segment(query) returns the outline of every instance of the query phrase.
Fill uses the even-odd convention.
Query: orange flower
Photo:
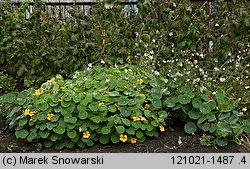
[[[35,90],[34,96],[35,95],[36,96],[41,94],[39,90],[40,89]]]
[[[30,112],[29,115],[31,117],[35,116],[34,115],[34,112]]]
[[[145,104],[144,108],[148,110],[150,107],[150,105],[149,104]]]
[[[141,116],[140,115],[140,120],[143,121],[147,120],[146,119],[145,117]]]
[[[139,79],[138,82],[141,84],[144,82],[143,79]]]
[[[89,131],[85,131],[83,134],[83,138],[89,138],[90,136],[90,135]]]
[[[162,125],[159,126],[161,132],[164,132],[165,130],[164,126]]]
[[[133,121],[140,121],[140,117],[136,116],[134,116],[133,119]]]
[[[33,121],[32,116],[29,120],[30,122]]]
[[[104,102],[99,101],[98,104],[100,106],[104,106]]]
[[[121,134],[120,137],[120,141],[125,142],[127,141],[127,135],[125,135]]]
[[[59,102],[63,102],[64,100],[64,98],[60,98],[59,101]]]
[[[132,145],[133,144],[137,143],[137,138],[132,138],[131,141]]]
[[[137,89],[138,92],[142,92],[142,89]]]
[[[118,102],[116,102],[114,103],[115,107],[119,107],[119,106]]]
[[[47,120],[49,120],[49,122],[54,115],[55,114],[51,113],[47,115]]]
[[[25,109],[24,115],[26,116],[29,115],[30,111],[29,109]]]

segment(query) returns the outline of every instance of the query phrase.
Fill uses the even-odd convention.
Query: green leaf
[[[58,124],[49,122],[46,124],[46,126],[48,130],[51,130]]]
[[[88,117],[88,112],[84,111],[80,111],[82,112],[79,112],[79,118],[83,120],[83,119],[87,119]]]
[[[191,98],[187,95],[185,94],[183,95],[179,95],[178,98],[178,102],[182,104],[189,104],[187,103],[191,102]]]
[[[108,111],[112,112],[112,113],[116,112],[117,109],[116,108],[114,105],[109,105],[108,107]]]
[[[49,131],[47,130],[40,130],[38,134],[43,138],[47,138],[49,135]]]
[[[37,143],[35,146],[36,150],[39,151],[42,149],[42,144],[41,143]]]
[[[77,132],[74,130],[71,130],[67,131],[67,136],[72,139],[76,137],[77,136]]]
[[[130,126],[131,124],[130,120],[126,119],[122,119],[123,124],[127,125],[125,126]]]
[[[61,106],[65,108],[69,107],[71,104],[71,102],[63,101],[62,103],[61,101]]]
[[[138,130],[137,132],[136,130],[136,137],[140,139],[141,138],[144,136],[142,131]]]
[[[109,136],[107,135],[101,135],[101,137],[99,139],[100,143],[103,144],[107,144],[109,141]]]
[[[59,118],[59,116],[60,115],[56,114],[51,118],[51,122],[57,122]]]
[[[239,118],[236,114],[232,114],[229,118],[230,119],[228,119],[230,124],[235,124],[239,119]]]
[[[93,102],[87,107],[89,107],[91,111],[95,112],[98,111],[99,106],[97,102]]]
[[[127,117],[131,115],[131,108],[129,107],[120,107],[118,108],[121,113],[121,115],[124,115],[122,116]]]
[[[116,129],[116,131],[120,134],[124,133],[125,131],[125,130],[124,126],[117,126]]]
[[[113,92],[108,92],[107,94],[112,97],[120,96],[119,92],[117,91],[111,91]]]
[[[28,119],[24,118],[25,119],[22,119],[18,122],[19,126],[24,126],[26,123],[27,125]]]
[[[47,102],[43,102],[38,104],[38,108],[42,111],[46,111],[49,107],[48,103]]]
[[[211,111],[210,107],[208,103],[202,103],[202,104],[199,108],[199,109],[201,112],[201,113],[205,114],[209,114]]]
[[[26,138],[28,136],[29,132],[27,130],[23,129],[19,130],[16,130],[15,132],[15,136],[18,138]]]
[[[135,133],[135,128],[133,127],[128,128],[130,129],[126,129],[127,134],[134,135]]]
[[[95,116],[91,117],[91,120],[96,123],[100,123],[101,122],[101,118],[98,116]]]
[[[46,120],[47,116],[47,113],[45,112],[41,112],[37,114],[37,119],[40,121]]]
[[[107,135],[105,134],[109,134],[111,132],[111,128],[106,126],[104,126],[101,130],[102,134]]]
[[[161,99],[162,97],[162,95],[161,88],[157,86],[155,88],[154,86],[151,90],[151,95],[154,100],[156,98]]]
[[[197,126],[192,122],[188,122],[184,127],[185,132],[189,134],[193,133],[197,130]]]
[[[16,95],[12,93],[10,93],[3,95],[3,99],[2,97],[3,103],[9,103],[9,104],[13,103],[16,99]]]
[[[114,142],[114,144],[118,143],[120,138],[119,135],[114,134],[114,135],[111,136],[111,140],[113,144]]]
[[[162,106],[162,104],[161,99],[157,98],[154,98],[152,101],[152,106],[155,108],[161,108]]]
[[[193,107],[198,109],[202,104],[201,98],[197,97],[196,97],[192,99],[192,103]]]
[[[66,143],[66,147],[70,149],[73,148],[75,143],[71,141],[67,140]]]
[[[65,131],[65,127],[60,125],[57,126],[57,127],[53,129],[54,132],[58,134],[63,134]]]
[[[73,100],[75,103],[79,103],[81,101],[82,95],[81,94],[77,94],[73,96]]]
[[[228,145],[228,142],[226,138],[216,138],[215,140],[216,144],[222,147],[226,147],[224,146]]]
[[[150,35],[148,34],[142,34],[142,40],[145,42],[149,42],[150,40]]]
[[[31,141],[33,140],[37,137],[37,133],[33,132],[30,132],[29,136],[27,137],[27,141],[29,142],[33,142]]]
[[[193,109],[189,111],[188,114],[190,118],[196,120],[200,118],[201,116],[201,115],[200,111],[196,109]]]
[[[177,101],[176,97],[170,97],[166,98],[166,100],[164,101],[164,105],[170,108],[175,107],[175,104],[179,101]]]
[[[129,102],[129,101],[128,97],[124,96],[122,96],[118,98],[118,104],[121,106],[126,106]]]
[[[51,141],[55,142],[58,138],[57,136],[58,135],[54,133],[51,135],[50,136]]]
[[[21,107],[19,106],[15,107],[14,107],[8,116],[8,117],[12,117],[13,115],[21,110]]]

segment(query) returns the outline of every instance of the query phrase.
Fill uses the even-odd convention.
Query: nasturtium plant
[[[50,147],[61,148],[65,147],[70,148],[76,146],[80,147],[93,146],[95,142],[99,142],[103,144],[111,143],[126,142],[136,143],[144,141],[147,137],[158,136],[161,131],[165,131],[164,126],[166,126],[166,120],[169,112],[163,111],[163,105],[162,100],[163,94],[162,90],[165,84],[152,73],[152,69],[148,68],[141,68],[137,66],[129,65],[106,68],[100,66],[96,66],[91,69],[76,73],[72,79],[65,80],[59,75],[42,84],[40,88],[36,89],[31,88],[18,93],[10,93],[3,96],[5,102],[11,105],[11,109],[7,116],[7,120],[10,128],[14,129],[16,137],[24,139],[29,142],[34,142],[41,143],[46,147]],[[159,87],[154,87],[157,82]],[[20,100],[24,100],[22,104],[20,104]],[[149,85],[154,83],[154,86]]]

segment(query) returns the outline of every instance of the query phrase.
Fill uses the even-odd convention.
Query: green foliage
[[[150,69],[146,70],[142,69],[137,66],[123,66],[107,68],[97,66],[92,69],[81,72],[76,72],[72,79],[65,80],[59,75],[42,84],[40,88],[35,90],[31,88],[18,93],[9,93],[0,97],[4,104],[9,106],[9,111],[7,114],[7,120],[9,127],[15,130],[16,137],[24,139],[30,142],[36,142],[41,143],[46,147],[52,147],[63,148],[64,146],[71,148],[78,145],[80,147],[93,146],[96,141],[106,145],[108,142],[118,143],[119,141],[128,142],[132,139],[144,140],[147,136],[157,136],[160,131],[159,126],[166,126],[165,120],[168,116],[167,112],[163,111],[161,100],[162,94],[156,96],[160,102],[154,105],[155,89],[155,85],[164,87],[165,84],[154,75]],[[157,87],[157,92],[161,94],[161,89]],[[125,138],[122,139],[122,134]]]

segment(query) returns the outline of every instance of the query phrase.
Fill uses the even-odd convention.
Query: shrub
[[[7,115],[9,127],[15,130],[15,134],[17,138],[24,139],[29,142],[38,142],[43,143],[45,147],[50,147],[63,148],[64,146],[71,148],[75,145],[80,147],[91,146],[96,142],[106,144],[111,141],[112,143],[125,142],[143,142],[149,136],[157,137],[160,131],[164,131],[165,121],[169,113],[163,110],[162,101],[162,92],[160,86],[165,83],[155,77],[151,70],[141,69],[136,66],[119,66],[121,67],[108,69],[101,67],[96,67],[84,72],[77,72],[71,80],[64,80],[60,74],[43,84],[40,88],[35,90],[31,88],[23,91],[16,95],[10,93],[2,97],[2,101],[13,105],[12,109]]]

